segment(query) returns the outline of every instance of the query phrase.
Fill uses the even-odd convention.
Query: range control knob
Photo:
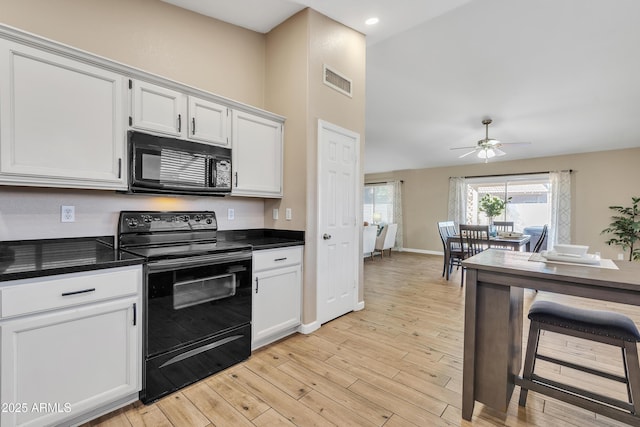
[[[134,228],[138,226],[138,221],[135,219],[130,219],[128,222],[128,226],[132,228]]]
[[[211,218],[207,218],[206,221],[207,224],[212,224],[212,222],[213,222]]]

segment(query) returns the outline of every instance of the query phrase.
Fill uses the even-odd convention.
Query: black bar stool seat
[[[618,420],[640,426],[640,368],[636,344],[640,339],[640,333],[634,322],[629,317],[611,311],[591,310],[576,308],[548,301],[537,301],[532,304],[528,316],[531,322],[522,379],[516,381],[521,387],[519,405],[525,407],[528,390],[533,390]],[[541,329],[553,332],[612,345],[621,348],[624,373],[624,377],[612,374],[571,362],[539,354],[538,346]],[[535,360],[542,360],[626,384],[628,398],[627,402],[588,390],[562,383],[534,374]]]

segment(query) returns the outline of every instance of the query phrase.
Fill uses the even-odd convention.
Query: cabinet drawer
[[[4,318],[73,306],[129,295],[135,295],[139,291],[142,279],[142,271],[141,266],[134,266],[59,275],[27,280],[8,282],[7,286],[0,288],[0,317]]]
[[[302,247],[290,247],[288,248],[276,249],[253,251],[253,267],[254,271],[259,271],[274,268],[299,264],[302,264]]]

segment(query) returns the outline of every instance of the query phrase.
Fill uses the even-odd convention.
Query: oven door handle
[[[172,269],[186,268],[190,267],[224,263],[226,262],[243,261],[248,260],[252,258],[252,251],[235,251],[231,252],[218,254],[212,254],[172,259],[167,259],[148,262],[147,264],[149,271],[160,271]]]

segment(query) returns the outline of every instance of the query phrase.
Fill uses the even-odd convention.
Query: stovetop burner
[[[119,221],[118,242],[121,249],[149,259],[188,257],[213,253],[237,251],[250,248],[250,245],[224,241],[217,242],[217,221],[214,211],[176,211],[172,212],[134,211],[121,211]]]

